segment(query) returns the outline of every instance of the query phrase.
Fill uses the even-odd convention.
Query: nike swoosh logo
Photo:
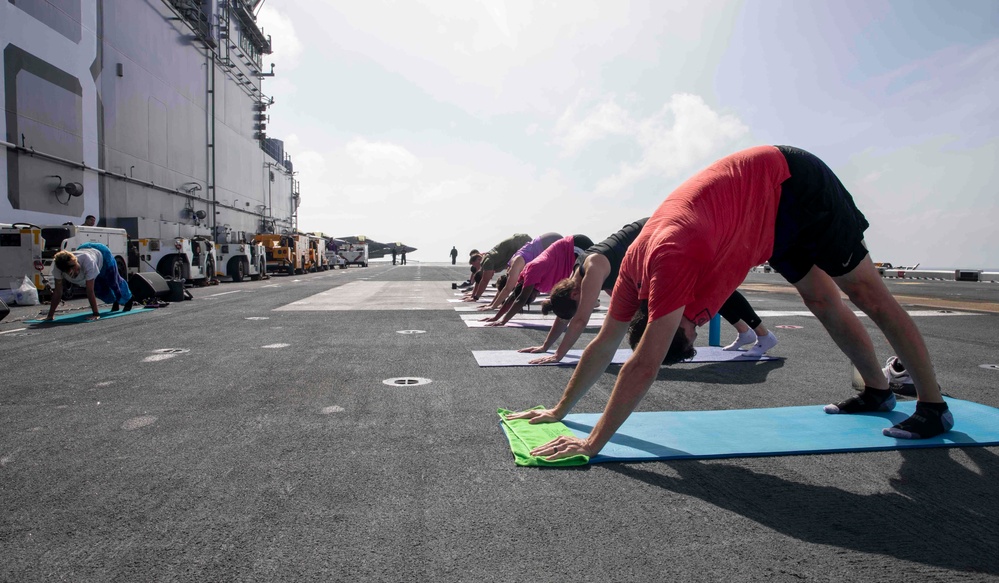
[[[844,267],[848,266],[849,263],[852,258],[853,253],[851,253],[846,262],[845,262],[841,265]]]

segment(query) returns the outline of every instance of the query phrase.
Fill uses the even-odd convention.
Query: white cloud
[[[286,14],[271,6],[266,4],[261,8],[258,18],[258,24],[263,30],[265,35],[272,36],[272,53],[266,57],[283,71],[291,71],[298,67],[303,50],[303,45],[299,39],[291,19]],[[269,66],[265,64],[265,70],[269,70]]]
[[[420,161],[405,148],[394,144],[382,142],[371,142],[361,138],[357,138],[346,145],[345,150],[347,157],[347,162],[356,168],[358,176],[369,178],[384,179],[397,177],[402,178],[412,178],[419,175],[422,167]]]
[[[562,110],[562,104],[581,88],[598,84],[622,60],[649,66],[662,62],[662,42],[681,43],[686,37],[698,34],[704,20],[717,11],[709,2],[672,3],[668,8],[645,2],[603,2],[599,0],[575,0],[569,5],[559,2],[503,2],[495,0],[447,0],[392,2],[336,2],[272,0],[285,13],[293,16],[300,35],[310,47],[304,59],[321,62],[325,55],[351,59],[402,78],[443,103],[455,105],[478,116],[515,112],[552,113]],[[679,73],[679,61],[667,60],[670,69]]]
[[[593,107],[577,120],[575,111],[579,104],[573,104],[559,120],[555,128],[555,142],[562,147],[564,155],[574,155],[587,146],[610,136],[628,136],[641,148],[638,160],[622,163],[615,174],[601,181],[596,188],[597,193],[613,193],[628,189],[636,183],[647,178],[672,179],[689,172],[705,162],[730,152],[739,141],[748,136],[750,129],[735,116],[721,114],[711,109],[700,96],[688,94],[675,94],[655,114],[638,120],[611,97]]]
[[[625,134],[636,131],[637,125],[631,118],[628,112],[619,106],[612,96],[595,106],[581,119],[576,119],[578,110],[582,98],[577,99],[561,116],[555,126],[555,143],[561,147],[563,156],[573,156],[587,146],[608,136]]]

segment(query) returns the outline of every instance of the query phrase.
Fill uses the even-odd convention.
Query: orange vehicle
[[[297,273],[303,273],[305,268],[304,255],[306,251],[300,244],[299,236],[283,234],[259,234],[254,236],[254,242],[262,244],[265,249],[267,270],[270,274],[282,271],[289,275]]]

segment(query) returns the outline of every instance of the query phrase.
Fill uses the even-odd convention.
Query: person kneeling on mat
[[[86,320],[96,320],[100,318],[98,307],[97,298],[112,305],[112,311],[119,311],[121,302],[125,302],[124,311],[131,311],[133,304],[132,295],[127,283],[119,274],[117,264],[108,247],[99,243],[88,242],[80,245],[75,251],[60,251],[55,255],[52,273],[54,287],[49,311],[45,321],[52,321],[56,310],[62,298],[64,280],[85,288],[92,313]]]
[[[889,292],[869,256],[862,236],[869,224],[835,174],[819,158],[800,149],[784,146],[759,146],[724,157],[683,183],[659,206],[625,256],[612,296],[609,314],[596,338],[587,346],[556,408],[516,413],[509,418],[529,418],[532,423],[560,421],[605,371],[643,302],[648,306],[647,328],[632,355],[622,367],[605,410],[587,439],[562,436],[530,452],[552,461],[575,455],[595,456],[636,407],[656,377],[665,359],[681,359],[691,350],[699,326],[707,323],[753,267],[766,261],[799,291],[805,303],[861,374],[865,387],[861,394],[823,408],[829,415],[892,411],[896,403],[864,325],[840,297],[840,290],[880,328],[913,379],[918,400],[914,414],[882,432],[889,437],[905,439],[929,438],[950,431],[955,421],[942,397],[925,342],[914,322]]]

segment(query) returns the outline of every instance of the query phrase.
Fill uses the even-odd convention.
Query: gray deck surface
[[[999,447],[604,465],[566,470],[516,468],[494,411],[554,404],[572,373],[572,368],[478,368],[470,351],[512,349],[541,343],[545,330],[472,328],[463,324],[450,284],[465,277],[467,267],[413,262],[406,266],[384,265],[192,289],[195,300],[137,315],[78,325],[39,328],[24,325],[40,308],[18,306],[0,325],[0,581],[573,581],[999,581]],[[765,319],[780,339],[776,363],[681,365],[663,369],[638,410],[693,410],[825,404],[852,395],[850,366],[814,317],[790,314]],[[945,392],[999,408],[999,370],[981,365],[999,364],[999,283],[887,282],[897,295],[932,298],[912,305],[973,313],[918,318]],[[751,274],[742,290],[759,311],[802,311],[803,304],[777,274]],[[611,367],[574,411],[601,412],[620,367]],[[431,379],[429,384],[393,387],[382,382],[399,376]],[[881,334],[873,331],[880,359],[892,354]],[[726,344],[735,333],[723,326]]]

